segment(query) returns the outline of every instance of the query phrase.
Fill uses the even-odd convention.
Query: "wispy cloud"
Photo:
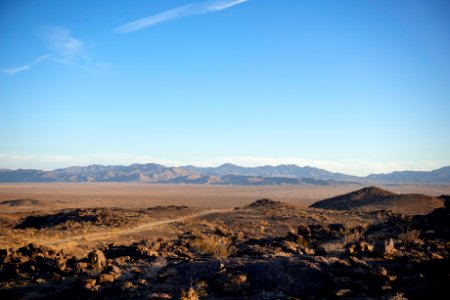
[[[115,165],[130,165],[136,163],[148,163],[150,162],[162,164],[168,166],[179,166],[187,164],[186,162],[159,158],[143,154],[110,153],[92,153],[81,156],[60,154],[10,154],[0,153],[0,169],[5,168],[9,169],[28,168],[48,170],[71,166],[83,166],[92,164]]]
[[[41,30],[41,36],[45,42],[47,47],[51,54],[47,56],[50,59],[60,62],[66,62],[73,63],[77,61],[86,61],[90,59],[85,49],[85,46],[82,40],[73,36],[68,29],[59,27],[48,27]]]
[[[38,34],[48,50],[47,54],[39,56],[34,59],[29,63],[21,66],[2,69],[0,69],[0,72],[9,75],[14,75],[20,72],[29,70],[37,64],[48,61],[65,64],[76,65],[89,72],[99,74],[106,74],[111,68],[111,64],[105,63],[93,62],[90,57],[86,49],[85,43],[81,39],[74,37],[68,29],[60,27],[44,27],[39,30]]]
[[[2,69],[0,70],[1,72],[9,75],[13,75],[20,72],[25,71],[31,68],[31,66],[29,65],[25,65],[21,66]]]
[[[223,10],[231,7],[249,1],[247,0],[211,0],[207,1],[188,4],[180,7],[141,19],[125,24],[117,28],[115,32],[122,33],[126,33],[135,31],[143,29],[164,22],[194,15],[203,14]]]

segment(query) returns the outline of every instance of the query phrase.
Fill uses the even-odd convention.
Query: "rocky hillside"
[[[443,199],[420,194],[397,194],[375,187],[368,187],[350,193],[323,200],[314,203],[311,207],[316,208],[336,210],[341,210],[364,209],[368,210],[381,209],[386,209],[407,214],[414,214],[427,213],[436,208],[443,206]]]

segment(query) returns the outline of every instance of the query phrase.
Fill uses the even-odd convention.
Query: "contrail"
[[[249,1],[247,0],[212,0],[199,3],[192,3],[170,10],[125,24],[117,28],[115,32],[122,33],[126,33],[135,31],[143,29],[164,22],[194,15],[203,14],[223,10],[231,7]]]

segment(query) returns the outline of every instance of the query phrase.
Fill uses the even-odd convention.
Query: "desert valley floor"
[[[6,184],[0,185],[0,299],[291,299],[446,299],[450,282],[449,259],[450,209],[450,186],[414,185],[396,185],[372,187],[354,186],[313,187],[301,186],[264,186],[258,187],[230,186],[123,184]],[[344,196],[317,203],[321,200],[344,194]]]
[[[364,185],[320,186],[306,186],[296,185],[274,186],[234,186],[147,184],[134,183],[23,183],[19,184],[0,184],[0,201],[18,199],[32,199],[39,200],[39,205],[30,206],[24,205],[10,207],[2,206],[0,211],[23,210],[36,210],[70,208],[97,207],[143,208],[155,206],[180,205],[209,208],[231,208],[249,204],[258,199],[268,198],[273,200],[286,202],[301,207],[306,207],[319,200],[360,189]],[[450,193],[450,185],[426,185],[406,184],[404,185],[377,185],[380,187],[396,193],[419,193],[434,196]]]

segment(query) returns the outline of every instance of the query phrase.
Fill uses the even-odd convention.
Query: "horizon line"
[[[397,172],[430,172],[445,168],[450,167],[450,165],[444,165],[440,167],[429,170],[415,170],[407,169],[381,173],[371,173],[365,176],[363,175],[355,175],[347,173],[330,171],[324,168],[315,167],[310,165],[299,165],[294,163],[282,164],[270,164],[251,166],[244,166],[228,162],[213,166],[200,167],[193,164],[171,165],[165,165],[160,163],[150,162],[144,163],[120,164],[104,164],[96,163],[84,165],[71,165],[64,167],[60,167],[53,169],[27,168],[18,168],[14,169],[6,168],[0,168],[0,171],[10,171],[29,170],[33,170],[46,172],[50,172],[63,169],[74,168],[84,168],[92,166],[114,167],[119,166],[129,167],[135,165],[146,165],[153,164],[162,166],[166,168],[183,168],[188,167],[203,168],[218,168],[226,165],[230,165],[243,168],[248,168],[252,169],[260,167],[271,167],[290,166],[294,166],[302,168],[313,168],[327,171],[328,172],[364,178],[373,175],[389,174]]]

